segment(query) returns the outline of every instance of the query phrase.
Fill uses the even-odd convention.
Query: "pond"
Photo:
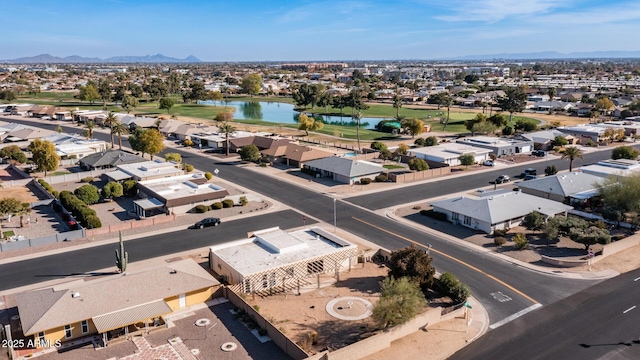
[[[297,123],[300,112],[294,110],[294,105],[286,103],[261,101],[228,101],[227,106],[235,108],[234,119],[241,120],[258,120],[275,123],[284,124],[293,124]],[[355,126],[355,123],[351,117],[349,112],[342,117],[336,116],[314,115],[315,118],[321,120],[326,124],[346,126]],[[374,129],[376,124],[382,120],[382,118],[361,118],[361,128]],[[214,103],[213,101],[199,101],[197,104],[213,106],[223,106],[225,102],[219,101]]]

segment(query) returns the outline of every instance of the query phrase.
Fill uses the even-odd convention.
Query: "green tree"
[[[0,198],[0,214],[4,216],[11,215],[15,216],[19,214],[23,206],[21,202],[17,199],[12,197]],[[2,235],[2,229],[0,223],[0,235]]]
[[[602,209],[602,215],[603,219],[616,223],[616,227],[620,227],[620,222],[626,221],[626,217],[623,209],[613,206],[609,205],[605,205]]]
[[[499,127],[503,127],[508,124],[507,123],[507,119],[499,112],[492,115],[487,118],[487,121],[493,124],[498,128]]]
[[[562,147],[568,145],[569,141],[567,140],[565,136],[559,135],[557,136],[556,136],[552,142],[552,146],[556,147]]]
[[[448,272],[444,272],[438,279],[441,287],[447,295],[451,297],[455,302],[460,303],[464,302],[471,294],[469,287],[458,280],[456,276]]]
[[[511,87],[506,90],[505,91],[506,96],[498,98],[497,102],[499,107],[504,111],[510,112],[509,123],[512,123],[513,114],[521,112],[525,109],[527,97],[524,86],[519,86],[517,87]]]
[[[112,96],[112,91],[111,86],[107,78],[103,79],[99,83],[97,90],[103,102],[103,109],[107,110],[107,102],[111,100]]]
[[[409,149],[409,146],[403,143],[400,143],[397,148],[395,152],[397,154],[399,154],[406,155]]]
[[[236,128],[232,126],[233,125],[228,122],[224,122],[223,124],[218,127],[218,129],[221,133],[225,134],[225,140],[226,144],[225,146],[226,156],[229,156],[229,147],[230,149],[229,142],[229,136],[236,131]]]
[[[639,151],[634,148],[627,146],[619,146],[612,150],[612,159],[616,160],[617,159],[628,159],[633,160],[637,158],[639,154]]]
[[[119,149],[122,150],[122,135],[126,135],[129,134],[129,128],[127,125],[123,124],[119,121],[112,126],[111,130],[111,134],[116,134],[118,137],[119,145]]]
[[[392,276],[389,276],[380,283],[381,289],[381,297],[374,307],[372,313],[373,318],[380,328],[386,328],[405,323],[412,318],[423,308],[428,304],[419,286],[408,278],[404,277],[396,279]]]
[[[586,229],[582,229],[572,228],[569,235],[572,240],[578,243],[585,245],[585,250],[588,251],[590,246],[600,243],[601,244],[607,244],[611,242],[611,237],[609,233],[606,229],[602,229],[595,226],[591,226]]]
[[[121,183],[111,181],[104,185],[104,186],[101,191],[102,198],[106,198],[110,199],[120,197],[124,195],[123,187]]]
[[[401,99],[396,93],[393,98],[393,106],[396,110],[396,119],[399,119],[399,111],[403,104]]]
[[[86,184],[74,190],[74,195],[83,202],[88,205],[94,204],[98,202],[100,198],[99,191],[96,186],[90,184]]]
[[[551,241],[555,241],[557,240],[559,235],[559,231],[557,223],[552,221],[548,221],[548,222],[542,224],[541,228],[541,232],[542,236],[546,241],[548,247]]]
[[[92,84],[88,84],[87,86],[83,87],[80,88],[79,98],[83,101],[87,101],[91,104],[93,104],[96,100],[100,99],[100,95],[98,91],[94,85]]]
[[[417,158],[413,158],[409,160],[408,165],[410,170],[417,171],[424,171],[429,169],[429,165],[428,164],[424,159]]]
[[[475,164],[475,156],[472,154],[461,154],[458,158],[461,164],[462,165],[466,167]]]
[[[556,94],[556,90],[555,87],[549,87],[547,90],[547,94],[549,97],[550,105],[549,112],[550,116],[553,112],[553,108],[551,105]]]
[[[165,147],[164,142],[165,138],[158,130],[151,128],[144,130],[139,139],[139,141],[143,144],[143,148],[142,152],[150,155],[152,161],[154,156],[162,151]]]
[[[26,156],[19,146],[15,145],[10,145],[1,149],[0,150],[0,158],[7,160],[13,160],[19,163],[23,163],[23,164],[27,162],[27,158]]]
[[[474,134],[475,136],[475,131],[474,127],[478,124],[487,121],[487,117],[483,114],[479,113],[473,118],[465,121],[465,128],[470,131],[471,131],[473,137]]]
[[[605,97],[602,97],[597,100],[595,106],[594,104],[594,109],[604,114],[606,114],[616,107],[615,106],[613,102],[609,99]]]
[[[438,145],[438,141],[437,137],[433,136],[432,136],[425,138],[425,146],[434,146]]]
[[[437,104],[439,110],[441,106],[447,107],[447,117],[444,122],[443,131],[445,131],[448,123],[450,119],[450,107],[453,102],[453,98],[446,92],[439,92],[441,93],[432,94],[427,100],[428,103],[433,104]]]
[[[512,239],[515,245],[518,250],[523,250],[527,248],[529,244],[529,241],[525,235],[526,234],[520,233],[518,233],[514,235],[513,239]]]
[[[262,77],[258,74],[249,74],[244,76],[240,85],[243,92],[252,96],[256,95],[260,92],[262,83]]]
[[[536,211],[533,211],[529,213],[523,218],[522,224],[525,228],[531,231],[536,231],[541,230],[542,227],[544,223],[544,219],[541,213],[540,213]]]
[[[159,109],[166,109],[169,114],[170,114],[171,109],[174,105],[174,101],[172,99],[168,98],[161,98],[159,102]]]
[[[214,102],[214,106],[218,100],[219,101],[223,100],[223,96],[221,92],[219,91],[207,91],[206,96],[206,100],[209,100]]]
[[[37,167],[37,171],[44,171],[46,177],[47,171],[57,170],[60,158],[56,152],[55,145],[48,141],[39,139],[35,139],[26,149],[32,153],[32,160]]]
[[[558,171],[554,165],[548,165],[545,169],[545,175],[548,176],[554,175],[557,174]]]
[[[165,161],[170,162],[168,161],[172,161],[179,164],[180,163],[182,163],[182,156],[178,153],[166,153],[164,156]]]
[[[204,100],[207,96],[207,92],[204,83],[201,81],[193,81],[190,85],[190,91],[187,95],[188,99],[193,101]]]
[[[129,113],[139,105],[138,99],[136,97],[127,95],[128,96],[125,96],[121,103],[121,107],[128,113]]]
[[[168,95],[168,87],[166,83],[160,78],[152,78],[150,82],[146,82],[143,86],[143,90],[148,94],[152,101],[155,101],[159,99]]]
[[[571,173],[573,168],[572,168],[574,160],[577,159],[583,160],[583,154],[581,150],[577,147],[573,146],[569,146],[571,147],[567,147],[561,151],[561,158],[564,159],[568,159],[570,163],[569,166],[569,170]]]
[[[93,132],[96,126],[95,122],[91,120],[87,120],[89,121],[86,121],[85,126],[87,138],[92,139],[93,137]]]
[[[299,128],[297,129],[305,131],[306,135],[309,135],[308,131],[318,131],[324,127],[324,123],[320,120],[313,117],[308,117],[305,113],[301,113],[298,118]]]
[[[374,150],[378,151],[382,151],[387,149],[387,145],[385,143],[378,141],[374,141],[370,146],[371,149]]]
[[[611,207],[623,212],[624,213],[640,213],[640,174],[634,174],[636,173],[625,176],[612,176],[604,180],[598,184],[598,192],[605,207]]]
[[[408,119],[404,119],[402,122],[402,127],[406,129],[409,134],[411,134],[412,138],[423,133],[424,129],[424,124],[421,120],[414,118],[410,118]]]
[[[241,148],[239,152],[240,156],[243,161],[255,162],[260,159],[261,155],[259,150],[257,146],[252,144],[248,145],[246,145]]]
[[[496,129],[495,125],[490,122],[486,121],[476,123],[473,125],[471,130],[473,134],[478,133],[484,135],[495,132]]]
[[[414,245],[393,251],[391,254],[389,262],[389,276],[396,278],[407,277],[418,284],[424,290],[432,287],[434,283],[434,278],[435,270],[431,263],[432,259],[425,251],[420,249]]]
[[[233,119],[234,112],[230,110],[220,112],[215,116],[214,120],[218,123],[224,123],[232,121]]]
[[[113,112],[109,112],[107,116],[104,120],[104,124],[106,125],[112,130],[114,125],[119,122],[119,121]],[[115,135],[113,131],[110,131],[111,139],[111,147],[113,150],[114,146],[114,135]]]

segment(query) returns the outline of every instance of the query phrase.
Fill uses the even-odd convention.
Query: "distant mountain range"
[[[524,53],[507,53],[478,55],[467,55],[458,57],[442,58],[442,60],[513,60],[536,59],[594,59],[627,58],[640,58],[640,51],[606,51],[584,52],[561,53],[552,51],[546,52]]]
[[[66,57],[59,57],[48,54],[43,54],[31,57],[24,57],[15,59],[1,60],[0,62],[18,64],[26,64],[61,63],[196,63],[202,61],[192,55],[189,56],[183,59],[168,57],[161,54],[141,56],[118,56],[105,59],[95,58],[88,58],[75,55]]]

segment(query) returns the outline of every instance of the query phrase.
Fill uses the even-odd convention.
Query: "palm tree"
[[[125,134],[123,135],[129,134],[129,130],[128,126],[118,121],[113,126],[111,130],[112,135],[113,134],[117,134],[118,135],[119,145],[119,149],[122,150],[122,135]]]
[[[113,112],[109,112],[107,116],[104,120],[103,123],[107,125],[112,130],[113,130],[113,126],[119,121]],[[115,148],[114,147],[114,133],[115,132],[111,131],[111,149]]]
[[[396,110],[396,119],[399,119],[399,111],[402,106],[402,101],[398,95],[396,94],[393,99],[393,106]]]
[[[353,115],[353,119],[355,120],[356,124],[356,132],[358,149],[358,153],[360,153],[361,148],[360,144],[359,129],[360,125],[360,121],[362,117],[362,113],[359,111]]]
[[[577,159],[583,160],[583,154],[581,150],[577,147],[575,146],[570,146],[561,151],[562,155],[561,158],[564,159],[569,159],[570,163],[569,167],[569,171],[572,172],[572,168],[573,162],[576,158]]]
[[[229,156],[229,135],[235,131],[236,131],[236,128],[231,125],[230,123],[226,122],[221,125],[220,125],[218,129],[220,132],[225,134],[226,144],[226,156]]]
[[[556,94],[556,90],[555,87],[549,87],[547,91],[547,95],[549,96],[549,100],[550,104],[549,113],[551,115],[553,111],[552,102],[553,104],[553,98],[554,98]]]
[[[88,120],[85,124],[85,128],[87,129],[88,133],[88,137],[89,139],[93,138],[93,130],[95,127],[95,122],[91,120]]]

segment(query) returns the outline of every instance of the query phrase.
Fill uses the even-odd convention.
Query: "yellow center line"
[[[539,302],[510,285],[490,274],[474,266],[452,256],[441,251],[436,250],[432,247],[430,250],[440,255],[444,256],[465,266],[477,272],[482,274],[504,286],[518,294],[527,299],[537,305]],[[399,238],[416,245],[427,249],[427,246],[405,237],[387,230],[378,226],[365,221],[355,217],[351,217],[355,220]]]

